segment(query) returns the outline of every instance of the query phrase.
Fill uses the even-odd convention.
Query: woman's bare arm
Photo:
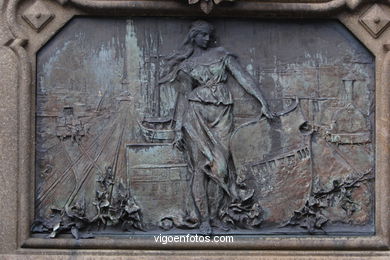
[[[190,77],[186,74],[183,72],[179,72],[177,77],[176,80],[176,84],[177,98],[176,102],[174,115],[173,118],[176,123],[175,125],[175,129],[176,131],[180,131],[182,127],[183,121],[183,117],[188,105],[188,101],[187,97],[189,93],[192,89],[192,81]]]
[[[267,103],[265,99],[257,85],[252,77],[245,71],[237,60],[237,59],[230,55],[227,58],[227,63],[226,63],[232,75],[245,90],[246,91],[253,96],[261,103],[262,107],[262,111],[266,117],[270,118],[274,118],[274,114],[270,111]]]
[[[184,116],[185,113],[189,104],[188,98],[187,97],[189,93],[192,89],[192,80],[188,75],[183,72],[179,72],[175,81],[177,96],[174,113],[173,118],[175,125],[174,129],[175,133],[175,138],[173,142],[173,146],[177,147],[180,151],[184,149],[182,141],[183,136],[182,133],[182,128]]]

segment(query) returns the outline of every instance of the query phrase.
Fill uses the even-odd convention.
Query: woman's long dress
[[[184,93],[184,97],[187,101],[184,110],[181,129],[190,172],[192,176],[192,193],[201,218],[205,216],[209,217],[211,221],[216,220],[233,223],[245,222],[242,226],[253,226],[261,223],[260,207],[255,202],[242,205],[237,195],[237,189],[233,163],[231,157],[229,145],[231,135],[234,129],[233,118],[233,99],[226,83],[229,74],[230,62],[237,62],[234,56],[221,47],[206,51],[203,57],[188,59],[182,62],[171,75],[171,82],[176,80],[180,82],[179,87],[185,90],[177,90]]]
[[[226,64],[232,56],[221,48],[216,51],[215,59],[204,63],[187,61],[181,66],[183,71],[189,75],[195,82],[196,87],[187,95],[188,102],[188,106],[183,119],[183,129],[184,139],[189,158],[190,170],[195,174],[205,174],[218,184],[227,194],[230,194],[228,185],[229,181],[229,142],[231,134],[233,130],[233,117],[232,113],[233,105],[233,101],[232,96],[225,83],[228,77]]]

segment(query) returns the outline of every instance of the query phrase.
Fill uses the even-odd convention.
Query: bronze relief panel
[[[287,235],[365,235],[374,233],[374,112],[375,62],[373,56],[339,23],[332,21],[271,21],[244,19],[210,19],[206,22],[194,19],[136,17],[127,19],[75,18],[37,54],[36,131],[36,177],[35,220],[31,231],[48,233],[50,238],[69,231],[77,238],[127,233],[144,234],[170,233]]]

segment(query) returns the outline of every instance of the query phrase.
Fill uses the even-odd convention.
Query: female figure
[[[189,169],[192,174],[192,193],[200,221],[200,231],[204,234],[211,234],[211,226],[221,226],[221,211],[230,203],[236,200],[236,196],[234,186],[237,182],[230,157],[229,142],[233,129],[233,101],[232,96],[225,83],[230,73],[246,91],[257,99],[262,104],[262,113],[268,118],[273,118],[274,114],[270,112],[267,104],[262,94],[254,80],[240,65],[235,56],[221,47],[210,47],[210,42],[213,35],[213,26],[204,21],[196,21],[192,25],[180,51],[168,58],[168,72],[159,83],[176,82],[178,94],[174,118],[175,122],[175,135],[174,146],[186,152]]]

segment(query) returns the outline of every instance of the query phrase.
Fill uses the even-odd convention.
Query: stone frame
[[[92,256],[99,259],[98,255],[115,258],[119,256],[152,259],[158,256],[182,258],[196,255],[198,257],[245,258],[283,259],[287,257],[291,259],[323,259],[333,257],[381,258],[386,259],[390,256],[390,212],[389,208],[390,192],[388,188],[390,168],[390,123],[388,119],[390,111],[390,29],[386,30],[390,19],[390,0],[294,0],[290,1],[278,0],[258,1],[238,0],[234,3],[222,3],[215,7],[210,14],[206,15],[197,7],[188,5],[185,0],[62,0],[52,1],[10,0],[1,2],[0,33],[0,100],[1,132],[0,139],[0,174],[2,187],[0,191],[0,254],[4,254],[6,259],[50,259],[54,256],[68,258],[86,259]],[[234,17],[325,19],[333,19],[338,20],[375,55],[376,78],[375,145],[376,149],[375,212],[375,236],[340,237],[243,237],[237,238],[233,244],[172,244],[162,245],[154,242],[152,238],[133,237],[129,239],[98,238],[90,240],[80,240],[60,238],[52,240],[31,237],[30,228],[33,218],[34,192],[35,97],[36,53],[43,45],[73,17],[78,15],[89,16],[187,16]],[[378,7],[384,16],[386,25],[375,33],[362,18],[369,9]],[[35,23],[26,22],[26,10],[36,3],[40,3],[32,13]],[[378,25],[384,20],[375,21],[375,16],[373,22]],[[186,249],[203,251],[182,251]]]

